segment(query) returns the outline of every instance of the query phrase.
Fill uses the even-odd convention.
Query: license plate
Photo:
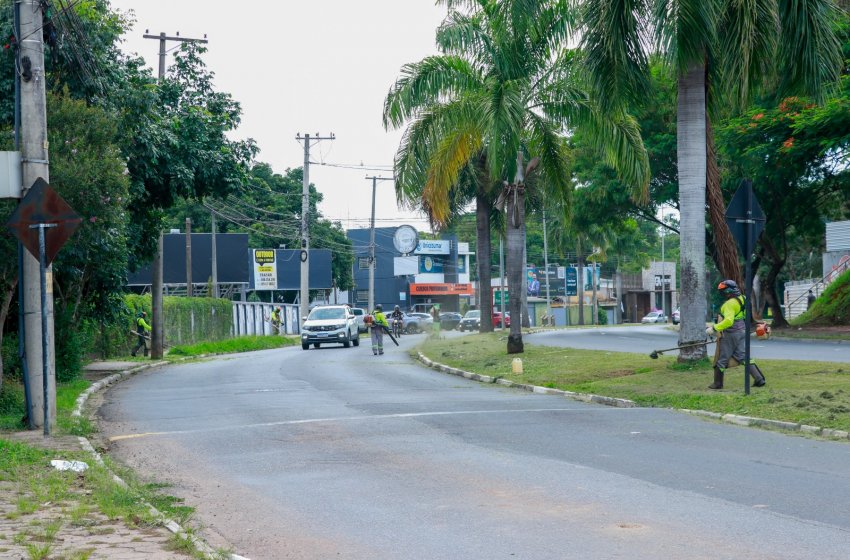
[[[319,333],[319,335],[317,335],[321,338],[325,338],[328,337],[328,333]]]

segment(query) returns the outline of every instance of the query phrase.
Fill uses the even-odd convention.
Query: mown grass
[[[517,382],[571,391],[631,399],[642,406],[696,409],[761,417],[850,431],[850,365],[830,362],[809,362],[774,360],[757,360],[769,383],[763,388],[753,388],[749,396],[744,395],[744,373],[742,367],[727,370],[723,391],[714,391],[706,388],[712,381],[712,368],[708,359],[693,365],[677,365],[675,357],[663,356],[653,361],[649,355],[535,346],[532,340],[526,340],[524,354],[507,356],[505,348],[506,344],[499,333],[438,340],[429,339],[422,346],[423,353],[433,360],[472,372],[510,379]],[[523,374],[511,374],[511,361],[517,357],[523,360]]]
[[[207,342],[190,345],[171,347],[167,354],[167,358],[178,358],[196,356],[207,354],[219,354],[245,352],[280,348],[295,345],[299,343],[298,339],[291,337],[270,335],[272,336],[244,336],[212,342]]]

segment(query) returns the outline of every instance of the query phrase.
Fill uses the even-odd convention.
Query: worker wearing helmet
[[[370,328],[373,355],[384,355],[383,338],[383,334],[385,330],[389,331],[389,324],[383,312],[381,304],[380,304],[375,307],[373,314],[373,319]]]
[[[745,361],[745,344],[746,340],[745,321],[745,299],[737,285],[733,280],[725,280],[716,287],[726,299],[720,310],[721,320],[713,326],[709,326],[706,330],[707,336],[717,336],[719,348],[714,365],[714,383],[707,388],[712,389],[723,389],[724,370],[728,367],[737,365]],[[765,386],[766,381],[759,367],[751,360],[748,372],[753,377],[755,387]]]

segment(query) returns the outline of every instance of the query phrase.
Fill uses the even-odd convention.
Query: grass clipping
[[[664,356],[654,361],[646,354],[638,354],[526,345],[524,354],[507,355],[504,342],[497,333],[428,341],[422,347],[423,353],[432,360],[467,371],[544,387],[630,399],[642,406],[653,407],[695,409],[752,416],[850,431],[850,366],[841,363],[770,360],[757,360],[769,383],[763,388],[754,388],[749,396],[744,395],[744,369],[740,367],[727,370],[723,391],[706,389],[712,381],[712,367],[708,360],[688,365],[678,364],[675,357]],[[511,361],[517,357],[523,360],[523,374],[511,374]]]

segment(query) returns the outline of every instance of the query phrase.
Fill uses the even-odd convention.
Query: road
[[[664,325],[644,325],[640,326],[625,326],[578,329],[563,329],[537,333],[527,338],[527,343],[543,345],[648,354],[654,350],[676,347],[678,343],[678,332]],[[850,344],[830,341],[798,340],[782,338],[774,338],[763,340],[752,337],[751,342],[752,356],[757,359],[771,359],[817,361],[850,362]],[[674,356],[679,352],[673,351],[664,354]],[[714,346],[710,345],[709,353],[713,355]]]
[[[403,336],[401,347],[375,358],[368,348],[283,349],[173,366],[135,376],[109,390],[100,409],[102,434],[112,440],[111,455],[135,469],[143,478],[174,484],[168,490],[195,506],[205,537],[215,546],[232,545],[235,552],[251,559],[564,559],[847,559],[850,541],[850,445],[721,424],[668,410],[608,408],[473,382],[428,370],[414,363],[403,351],[421,336]]]

